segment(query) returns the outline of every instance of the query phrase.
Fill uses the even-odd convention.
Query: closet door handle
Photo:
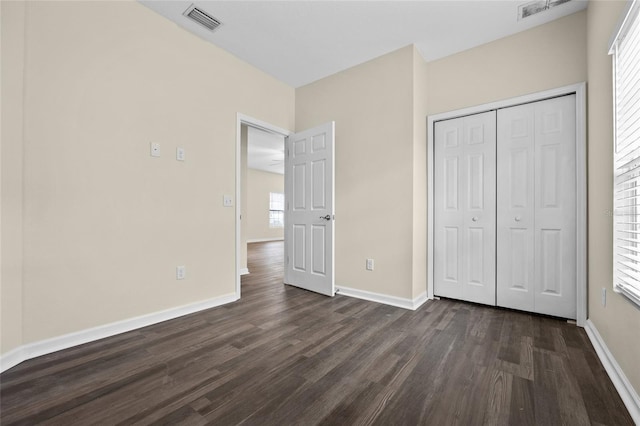
[[[522,218],[520,217],[522,216],[517,216],[513,219],[517,222],[520,222]]]
[[[478,220],[478,217],[472,217],[472,221],[475,222],[479,221]]]

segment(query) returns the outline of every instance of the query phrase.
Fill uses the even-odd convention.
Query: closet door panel
[[[575,196],[576,180],[575,127],[575,95],[571,95],[535,103],[535,133],[536,175],[535,214],[536,218],[535,235],[535,253],[538,260],[536,272],[535,312],[567,318],[576,318],[576,200]]]
[[[487,304],[495,305],[495,111],[476,115],[443,121],[435,124],[435,162],[434,275],[434,291],[436,295]]]
[[[464,237],[463,241],[465,260],[463,271],[463,300],[495,306],[496,282],[495,268],[496,254],[496,230],[495,225],[496,201],[496,116],[494,111],[463,117],[465,163],[466,211],[463,215]]]
[[[434,253],[434,293],[439,296],[462,299],[462,282],[463,251],[462,238],[464,231],[462,224],[463,211],[462,204],[466,197],[462,179],[461,166],[465,159],[462,145],[463,133],[462,119],[454,119],[436,123],[435,128],[435,157],[434,184],[435,188]]]
[[[575,192],[576,185],[575,146],[575,96],[566,96],[504,109],[498,112],[497,158],[498,163],[497,182],[497,305],[567,318],[576,318],[576,238],[575,219],[576,215]]]
[[[498,111],[497,152],[497,197],[498,201],[497,220],[497,305],[528,311],[534,310],[534,188],[534,108],[531,103]]]

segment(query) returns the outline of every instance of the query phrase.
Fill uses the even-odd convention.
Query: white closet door
[[[536,131],[535,135],[536,167],[536,197],[535,208],[536,226],[535,231],[536,275],[535,312],[575,319],[576,315],[576,187],[575,116],[575,95],[549,100],[536,104]]]
[[[534,104],[526,104],[515,107],[498,110],[497,151],[497,200],[498,204],[497,215],[497,305],[527,311],[534,311],[534,282],[535,277],[534,246],[535,209],[534,204],[535,153],[534,145],[535,109]]]
[[[568,318],[576,318],[576,217],[575,96],[571,95],[500,110],[498,114],[498,198],[497,235],[497,305]]]
[[[495,155],[496,123],[495,111],[435,123],[435,159],[434,276],[434,291],[437,296],[448,297],[485,304],[495,305],[495,245],[496,159]]]

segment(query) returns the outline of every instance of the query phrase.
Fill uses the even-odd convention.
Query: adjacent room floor
[[[383,425],[451,424],[632,425],[632,421],[582,329],[561,320],[447,300],[429,301],[415,312],[338,295],[332,299],[282,284],[283,242],[250,244],[249,259],[250,275],[243,277],[241,301],[24,362],[0,376],[1,425],[26,424],[105,424],[328,425],[378,424]]]

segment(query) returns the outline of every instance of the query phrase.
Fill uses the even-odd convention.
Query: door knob
[[[478,217],[472,217],[472,221],[475,222],[479,221],[478,220]]]
[[[331,218],[331,216],[327,214],[326,216],[320,216],[320,219],[323,219],[329,221]]]
[[[517,222],[520,222],[522,218],[520,217],[522,216],[517,216],[513,219]]]

